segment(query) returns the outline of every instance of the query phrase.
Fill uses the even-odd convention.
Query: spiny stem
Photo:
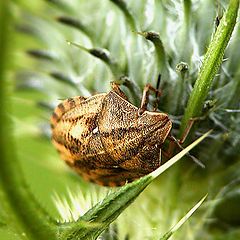
[[[197,117],[201,115],[203,105],[213,81],[214,78],[222,62],[223,57],[225,49],[229,41],[236,22],[237,15],[239,6],[239,0],[230,0],[228,8],[226,12],[221,20],[213,39],[211,42],[205,57],[193,90],[190,96],[184,116],[182,120],[180,131],[180,135],[181,137],[191,118]]]

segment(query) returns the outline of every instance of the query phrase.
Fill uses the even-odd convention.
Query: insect
[[[56,107],[51,117],[52,139],[53,144],[59,152],[62,159],[72,168],[86,180],[105,186],[120,186],[139,178],[153,171],[160,166],[161,152],[162,146],[166,139],[172,127],[172,122],[167,114],[154,111],[147,111],[147,106],[149,99],[149,92],[154,91],[159,97],[160,91],[147,84],[144,89],[140,109],[129,102],[127,97],[116,83],[112,83],[112,89],[110,92],[97,94],[87,98],[80,96],[66,99]]]

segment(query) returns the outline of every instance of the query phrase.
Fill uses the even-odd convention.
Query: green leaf
[[[189,211],[184,217],[180,219],[176,225],[174,226],[166,233],[159,239],[161,240],[166,240],[168,239],[181,227],[192,215],[202,204],[206,198],[207,196],[206,194],[194,207],[190,210]]]

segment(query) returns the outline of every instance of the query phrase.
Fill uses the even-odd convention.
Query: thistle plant
[[[222,1],[199,0],[167,1],[148,0],[140,1],[106,0],[77,1],[51,0],[29,2],[20,0],[0,2],[0,69],[1,99],[0,109],[1,119],[0,144],[2,152],[0,174],[0,239],[180,239],[236,239],[240,237],[239,179],[240,159],[240,82],[239,47],[238,0]],[[162,75],[159,88],[163,91],[157,110],[169,114],[173,122],[172,134],[179,139],[189,130],[187,139],[183,145],[185,149],[180,152],[175,148],[175,155],[158,169],[147,176],[119,188],[111,189],[86,182],[69,169],[61,160],[51,144],[50,135],[49,119],[54,108],[62,99],[79,95],[87,97],[97,93],[110,91],[110,81],[118,82],[133,104],[139,107],[143,86],[148,83],[157,88],[158,75]],[[206,167],[202,169],[187,156],[182,157],[190,151],[192,155]],[[152,94],[148,108],[153,111],[155,96]],[[188,128],[192,122],[194,127]]]

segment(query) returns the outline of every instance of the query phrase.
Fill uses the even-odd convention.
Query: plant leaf
[[[178,221],[178,223],[174,226],[166,233],[159,239],[161,240],[166,240],[168,239],[181,227],[192,215],[202,204],[206,198],[207,197],[207,193],[192,209],[190,209],[186,215]]]

